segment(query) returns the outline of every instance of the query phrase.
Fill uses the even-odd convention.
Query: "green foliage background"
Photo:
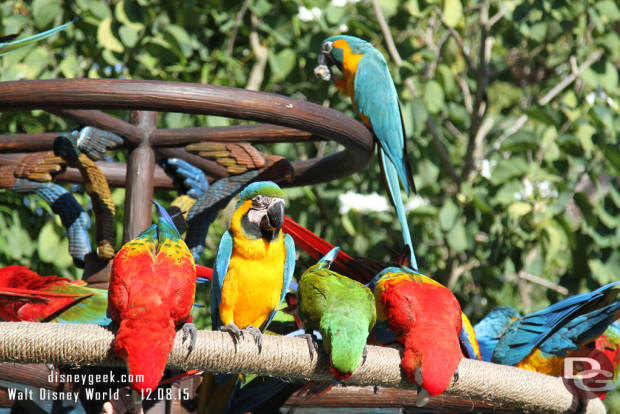
[[[81,15],[72,27],[49,40],[0,58],[0,80],[88,77],[167,80],[253,88],[331,106],[355,117],[349,100],[312,75],[322,39],[343,32],[369,40],[386,55],[399,93],[420,205],[408,213],[420,269],[453,289],[465,311],[475,322],[496,305],[510,305],[527,314],[571,294],[589,291],[620,276],[620,132],[618,68],[620,64],[620,9],[615,1],[522,0],[498,1],[443,0],[329,1],[322,0],[166,1],[6,0],[0,4],[0,34],[40,32]],[[393,212],[349,211],[340,215],[338,196],[347,192],[384,194],[376,160],[368,168],[348,178],[316,186],[287,189],[288,214],[345,251],[379,260],[388,259],[382,244],[400,250],[401,234]],[[42,273],[80,276],[81,271],[72,267],[63,228],[42,200],[0,190],[0,265],[25,264]],[[0,127],[4,133],[67,131],[74,125],[41,111],[0,114]],[[299,159],[337,151],[336,143],[265,145],[264,151]],[[238,121],[215,117],[168,113],[158,119],[160,127],[227,125]],[[230,207],[212,227],[202,264],[211,265],[219,237],[228,225]],[[123,189],[114,189],[119,229],[122,225]],[[176,194],[162,191],[155,196],[169,203]],[[88,197],[78,187],[74,193],[88,207]],[[386,18],[390,37],[383,33],[379,21]],[[386,46],[392,37],[399,57]],[[120,151],[113,155],[122,162],[126,154]]]

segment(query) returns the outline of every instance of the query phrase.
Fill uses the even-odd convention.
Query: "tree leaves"
[[[2,33],[36,33],[79,14],[83,19],[51,40],[0,58],[0,80],[64,77],[120,77],[181,81],[245,87],[254,68],[262,75],[261,89],[326,105],[356,117],[349,99],[312,75],[323,38],[344,32],[370,41],[385,54],[399,94],[409,154],[418,194],[409,198],[408,218],[421,270],[447,283],[454,268],[472,269],[455,279],[454,290],[475,321],[496,304],[511,304],[529,310],[527,302],[541,305],[550,301],[548,289],[536,286],[522,302],[516,285],[521,270],[566,286],[574,294],[620,275],[619,250],[620,182],[620,81],[615,63],[620,59],[619,6],[614,0],[582,2],[525,1],[471,4],[456,0],[409,1],[381,0],[380,5],[403,64],[397,68],[370,2],[315,0],[300,2],[250,1],[244,14],[239,3],[216,0],[201,2],[128,1],[107,2],[44,0],[24,1],[7,0],[0,4]],[[349,192],[386,195],[375,158],[367,169],[344,179],[309,187],[287,189],[287,213],[345,251],[388,263],[383,244],[400,251],[400,228],[392,212],[332,214],[339,209],[338,195]],[[53,267],[54,249],[44,244],[42,234],[59,246],[66,239],[62,227],[23,205],[22,197],[0,189],[0,202],[21,213],[0,209],[0,231],[10,243],[0,241],[0,260],[4,263],[33,261],[33,266]],[[6,133],[61,131],[74,126],[41,113],[1,112],[0,125]],[[296,160],[336,152],[339,145],[312,143],[261,145],[261,150]],[[187,114],[161,114],[162,127],[229,125],[237,120]],[[224,214],[214,225],[207,242],[214,250],[229,217]],[[481,44],[481,10],[487,5],[493,24],[488,31],[487,44]],[[257,66],[257,47],[252,39],[269,52],[264,70]],[[298,18],[302,4],[313,14],[309,22]],[[581,67],[598,50],[604,51],[600,60]],[[213,253],[209,248],[200,264],[212,265]],[[114,201],[122,207],[124,191],[118,190]],[[480,60],[481,50],[488,57],[483,72]],[[156,197],[172,198],[169,192],[158,192]],[[121,213],[116,226],[123,226]]]

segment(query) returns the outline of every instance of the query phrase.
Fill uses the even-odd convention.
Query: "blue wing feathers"
[[[417,269],[418,267],[417,261],[414,250],[409,227],[404,209],[404,206],[402,196],[398,182],[398,177],[393,165],[386,156],[383,150],[379,149],[380,164],[381,164],[388,192],[396,211],[397,217],[401,225],[404,242],[410,249],[411,266]]]
[[[355,78],[355,94],[354,101],[359,112],[367,116],[381,147],[385,151],[396,170],[407,195],[411,192],[409,186],[411,171],[407,171],[404,158],[405,140],[397,93],[386,62],[381,53],[373,47],[369,47],[364,53],[359,63]]]
[[[539,311],[521,318],[512,323],[498,342],[492,357],[492,361],[508,365],[515,365],[526,357],[534,348],[538,347],[545,352],[550,352],[554,350],[561,353],[571,349],[575,349],[576,344],[581,345],[585,340],[598,332],[602,333],[612,321],[620,306],[620,302],[610,303],[618,293],[618,289],[614,288],[617,282],[613,282],[590,293],[581,294],[568,298]]]
[[[221,302],[221,293],[224,280],[226,276],[233,248],[233,239],[230,229],[223,234],[219,244],[214,267],[211,286],[211,303],[212,329],[217,330],[221,325],[221,321],[219,315],[219,306]]]

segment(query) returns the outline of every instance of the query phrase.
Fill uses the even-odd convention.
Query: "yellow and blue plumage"
[[[418,267],[413,248],[410,232],[405,213],[403,200],[400,191],[400,182],[407,195],[415,188],[406,147],[405,133],[396,89],[386,62],[380,51],[364,40],[352,36],[340,35],[323,40],[319,61],[319,66],[315,68],[315,74],[320,76],[325,80],[331,80],[340,90],[351,98],[354,108],[365,124],[372,129],[379,145],[378,154],[383,178],[391,201],[395,208],[402,230],[404,242],[410,250],[413,269]],[[343,78],[336,78],[330,67],[334,65],[342,72]]]
[[[508,307],[499,307],[490,312],[474,329],[483,352],[483,360],[514,366],[558,377],[562,372],[564,359],[573,351],[578,350],[601,335],[620,314],[620,301],[615,300],[619,291],[616,281],[594,291],[570,297],[541,310],[522,317],[516,310]]]
[[[240,200],[232,217],[230,229],[223,235],[219,245],[214,268],[211,293],[212,328],[229,332],[235,337],[239,337],[244,331],[254,336],[260,352],[262,344],[262,333],[274,317],[287,291],[292,278],[295,261],[295,247],[292,238],[281,231],[284,218],[284,193],[275,183],[268,181],[251,183],[240,194]],[[219,412],[223,411],[233,390],[237,377],[230,375],[219,375],[212,379],[207,375],[203,380],[198,412]]]

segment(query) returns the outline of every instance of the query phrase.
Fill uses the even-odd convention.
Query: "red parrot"
[[[111,321],[106,317],[107,295],[107,290],[88,287],[84,281],[55,276],[42,276],[24,266],[11,265],[0,269],[0,319],[9,321],[50,322],[73,323],[89,323],[101,325],[107,325]]]
[[[162,377],[168,355],[172,349],[177,327],[182,327],[185,334],[184,340],[191,334],[190,352],[195,342],[197,328],[190,323],[196,285],[196,272],[193,257],[182,239],[168,214],[159,204],[155,203],[157,207],[159,218],[158,223],[151,226],[133,240],[125,244],[114,259],[109,287],[109,312],[113,320],[119,325],[114,344],[114,350],[117,356],[128,364],[128,369],[134,380],[131,384],[134,401],[139,402],[157,387],[158,383]]]
[[[595,348],[603,352],[609,359],[611,361],[614,368],[613,380],[615,381],[620,371],[620,324],[618,321],[614,321],[601,336],[596,339],[595,344]],[[600,393],[602,394],[598,397],[603,400],[605,399],[606,393]]]
[[[369,283],[385,266],[363,257],[353,257],[340,250],[331,266],[334,270],[363,283]],[[285,216],[283,231],[291,235],[296,245],[300,247],[312,257],[318,260],[330,251],[334,246],[297,223],[289,217]],[[463,312],[461,316],[463,328],[459,336],[464,355],[471,359],[482,360],[480,349],[474,330],[467,316]],[[398,258],[398,265],[411,269],[411,265],[408,250],[404,248],[404,252]],[[379,335],[381,342],[388,343],[396,340],[395,336],[391,333],[384,332]],[[287,312],[292,312],[296,309],[296,305],[291,303],[287,298],[288,307]],[[291,286],[295,286],[292,281]]]
[[[376,334],[379,340],[387,327],[395,336],[405,347],[401,365],[408,378],[420,386],[416,406],[424,406],[432,396],[441,394],[451,383],[453,379],[458,378],[457,367],[463,356],[459,339],[462,329],[462,313],[459,303],[450,290],[432,279],[405,267],[389,267],[378,274],[371,283],[375,295],[377,310]]]

